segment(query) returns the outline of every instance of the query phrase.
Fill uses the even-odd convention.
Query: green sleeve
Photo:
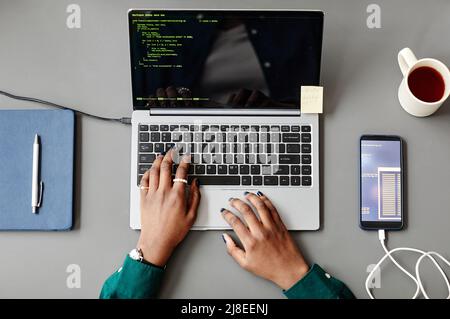
[[[156,295],[160,286],[161,280],[164,273],[164,269],[148,264],[131,259],[127,254],[127,256],[122,267],[108,278],[104,284],[100,296],[101,299],[138,299],[155,298]]]
[[[353,294],[345,284],[337,279],[332,277],[327,273],[318,265],[314,264],[305,276],[289,289],[285,291],[283,291],[286,297],[290,299],[354,299],[355,297]]]

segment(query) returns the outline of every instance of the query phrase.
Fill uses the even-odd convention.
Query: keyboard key
[[[272,125],[270,128],[271,131],[275,132],[279,132],[280,130],[280,126],[276,125]]]
[[[201,159],[202,157],[202,163],[205,164],[210,164],[211,162],[211,155],[209,154],[202,154]]]
[[[213,154],[211,157],[211,163],[216,164],[222,164],[222,155],[218,154]]]
[[[206,167],[206,171],[208,175],[215,175],[216,173],[216,165],[207,165]]]
[[[194,132],[194,142],[200,143],[204,141],[204,134],[200,132],[196,132],[195,134]]]
[[[230,131],[237,132],[239,131],[239,125],[231,125],[230,127]]]
[[[191,131],[197,132],[200,131],[200,126],[198,125],[191,125]]]
[[[250,133],[249,136],[249,141],[252,143],[257,143],[258,141],[258,134],[256,133]]]
[[[164,143],[155,143],[154,145],[154,149],[155,153],[161,153],[165,151],[165,148]]]
[[[167,125],[160,125],[160,131],[169,131],[169,126]]]
[[[150,166],[152,165],[139,165],[139,171],[138,169],[139,174],[143,174],[152,167]]]
[[[192,142],[193,140],[193,133],[187,132],[185,133],[183,133],[183,141],[186,142]]]
[[[189,125],[183,124],[185,125],[180,125],[180,131],[189,131],[190,129]]]
[[[311,164],[311,155],[302,155],[302,164]]]
[[[291,131],[294,132],[300,132],[300,126],[296,125],[292,125],[294,126],[291,126]]]
[[[275,164],[279,163],[277,161],[277,156],[272,154],[271,155],[267,155],[267,164]]]
[[[279,143],[281,138],[281,134],[279,133],[271,133],[270,137],[270,141],[274,143]]]
[[[260,133],[259,139],[261,141],[259,142],[266,143],[270,142],[270,134],[268,133]]]
[[[261,125],[260,127],[260,131],[263,132],[269,132],[270,130],[270,126],[266,125]]]
[[[213,143],[209,144],[209,153],[215,154],[213,153],[219,153],[220,151],[219,144],[217,143]]]
[[[227,140],[228,142],[232,143],[237,142],[237,134],[235,133],[228,133]]]
[[[262,175],[270,175],[272,174],[272,170],[270,165],[262,165]]]
[[[250,129],[251,132],[259,132],[259,126],[255,125],[252,125]]]
[[[310,175],[312,174],[312,170],[310,165],[302,165],[301,169],[302,175]]]
[[[279,163],[282,164],[300,164],[300,155],[294,155],[280,154],[279,157]]]
[[[229,125],[221,125],[220,128],[221,131],[224,132],[228,131],[229,129]]]
[[[142,124],[140,125],[139,126],[139,131],[148,131],[149,129],[148,125],[144,125]]]
[[[176,145],[173,143],[166,143],[165,145],[165,149],[166,153],[168,151]]]
[[[289,132],[290,131],[290,127],[287,125],[282,125],[281,128],[281,132]]]
[[[195,165],[195,174],[205,174],[205,165]]]
[[[137,180],[137,185],[140,185],[140,182],[143,176],[144,175],[138,175]]]
[[[300,166],[298,165],[292,165],[291,168],[291,175],[300,175]]]
[[[139,152],[141,152],[146,153],[153,152],[153,144],[149,143],[139,143]]]
[[[231,148],[232,153],[241,153],[241,148],[242,150],[241,144],[233,144],[232,143]]]
[[[211,125],[210,127],[210,131],[215,131],[215,132],[219,131],[219,125]]]
[[[241,180],[240,176],[234,176],[214,175],[215,176],[202,175],[198,176],[192,175],[188,177],[188,181],[191,182],[194,178],[198,178],[200,183],[200,185],[223,185],[227,186],[236,185],[240,185],[240,180]]]
[[[150,131],[159,131],[159,126],[157,125],[150,125]]]
[[[247,144],[243,144],[243,152],[249,154],[247,153],[251,153],[252,150],[251,145],[246,143]]]
[[[166,132],[161,134],[161,138],[162,142],[171,142],[171,133]]]
[[[209,130],[209,125],[201,125],[201,131],[203,131],[204,132]]]
[[[227,165],[218,165],[218,169],[217,170],[219,175],[226,175],[227,173]]]
[[[275,165],[273,168],[273,174],[278,175],[289,175],[289,166],[287,165]]]
[[[310,143],[311,141],[311,134],[309,133],[302,133],[301,135],[301,139],[302,143]]]
[[[260,165],[251,165],[251,175],[257,175],[261,174],[261,169]]]
[[[139,157],[139,163],[151,163],[155,160],[156,156],[155,154],[140,154]]]
[[[245,157],[245,163],[248,164],[255,164],[256,160],[255,158],[255,154],[246,154]]]
[[[228,164],[233,164],[234,156],[231,154],[223,154],[223,163]]]
[[[248,176],[241,176],[242,185],[251,185],[251,180],[252,182],[251,176],[247,175]]]
[[[267,160],[266,155],[262,154],[258,154],[256,157],[256,163],[259,164],[266,164]]]
[[[143,132],[142,134],[142,131],[139,135],[139,141],[142,142],[148,142],[149,140],[149,133]]]
[[[238,136],[238,142],[243,143],[247,143],[249,140],[249,134],[243,133],[239,133]]]
[[[192,154],[195,153],[197,153],[198,148],[197,144],[193,143],[189,143],[188,146],[188,152]]]
[[[278,185],[278,176],[264,176],[263,181],[264,179],[264,185],[269,186],[274,186]]]
[[[182,133],[178,132],[174,132],[172,135],[172,141],[175,142],[181,142],[182,140]]]
[[[286,152],[289,153],[300,153],[300,144],[287,144],[286,148]]]
[[[244,162],[244,155],[240,154],[236,154],[235,156],[234,154],[234,163],[237,164],[244,164],[245,160]]]
[[[289,176],[280,176],[280,185],[284,186],[288,186],[289,184]]]
[[[186,154],[187,152],[187,144],[185,143],[178,143],[176,144],[177,152],[180,154]]]
[[[249,174],[249,165],[240,165],[239,167],[240,173],[241,175],[245,175]]]
[[[227,143],[222,143],[220,146],[221,152],[225,154],[230,153],[231,151],[231,145]]]
[[[161,137],[161,134],[158,132],[152,132],[150,136],[151,141],[154,142],[159,142]]]
[[[206,143],[207,142],[211,142],[215,141],[215,134],[213,133],[205,133],[204,138]]]
[[[170,125],[169,127],[170,131],[175,131],[179,129],[179,126],[177,125]]]
[[[301,131],[304,132],[311,132],[311,126],[307,125],[305,125],[301,127]]]
[[[304,153],[311,153],[311,144],[301,144],[301,152]]]
[[[300,176],[291,176],[291,185],[296,186],[300,186]]]
[[[238,174],[239,174],[238,169],[238,165],[229,165],[228,170],[229,168],[229,174],[233,175]]]
[[[246,132],[248,132],[250,130],[250,126],[248,125],[241,125],[240,127],[241,131]]]
[[[188,174],[190,175],[194,174],[195,170],[195,169],[194,165],[190,165],[188,170]]]
[[[226,133],[217,133],[216,136],[216,141],[219,142],[226,142]]]
[[[254,176],[252,177],[253,181],[253,185],[258,186],[262,185],[263,182],[262,177],[263,176]]]
[[[282,141],[285,143],[296,143],[300,142],[300,134],[298,133],[283,133],[282,136]]]
[[[200,154],[193,154],[191,158],[191,162],[195,164],[199,164],[201,163]]]
[[[302,176],[302,186],[310,186],[312,185],[312,181],[311,176]]]

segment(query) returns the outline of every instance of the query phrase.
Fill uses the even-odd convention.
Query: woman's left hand
[[[194,223],[197,215],[197,211],[201,197],[199,187],[198,180],[193,180],[189,192],[189,196],[186,195],[186,185],[182,182],[173,182],[172,178],[173,156],[177,153],[171,149],[165,156],[159,155],[153,163],[151,169],[144,174],[141,181],[141,200],[140,204],[141,208],[141,233],[137,248],[141,248],[145,260],[157,266],[164,266],[167,262],[173,251],[179,243],[183,240]],[[187,179],[188,170],[190,161],[188,156],[182,157],[176,172],[175,178],[180,179]]]

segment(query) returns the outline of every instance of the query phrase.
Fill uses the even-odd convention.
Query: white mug
[[[418,60],[410,48],[403,48],[398,55],[398,62],[403,75],[403,79],[400,85],[398,93],[399,101],[404,110],[413,115],[419,117],[423,117],[428,116],[436,112],[449,96],[450,94],[450,72],[447,66],[438,60],[430,58],[426,58]],[[408,83],[408,78],[413,71],[421,67],[429,67],[441,74],[444,81],[445,88],[444,89],[444,94],[440,100],[433,102],[428,102],[418,99],[412,92]]]

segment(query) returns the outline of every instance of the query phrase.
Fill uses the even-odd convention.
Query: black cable
[[[0,91],[0,94],[12,99],[37,103],[57,108],[61,109],[70,110],[74,111],[76,113],[93,118],[99,120],[116,122],[127,125],[131,125],[131,118],[127,117],[117,118],[111,118],[95,115],[67,107],[51,102],[35,98],[28,97],[15,95],[4,91]]]

